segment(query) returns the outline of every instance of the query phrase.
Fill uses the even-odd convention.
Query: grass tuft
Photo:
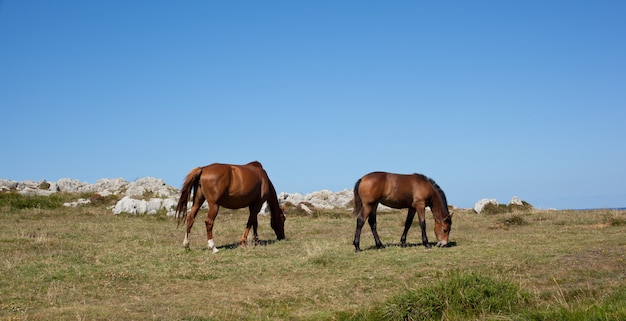
[[[519,320],[540,321],[565,320],[572,321],[619,321],[626,320],[626,305],[623,304],[626,302],[626,287],[622,286],[609,295],[605,300],[597,302],[591,302],[589,305],[585,304],[578,304],[573,307],[564,306],[553,308],[541,308],[528,310],[521,314]]]
[[[626,226],[626,211],[612,210],[606,213],[605,216],[605,220],[608,225],[613,226]]]
[[[499,315],[510,315],[534,305],[534,301],[531,294],[523,290],[516,284],[510,281],[494,279],[490,277],[482,276],[475,272],[460,272],[455,270],[444,275],[439,281],[430,286],[408,291],[389,300],[381,307],[372,310],[369,314],[359,315],[356,319],[382,320],[466,320]]]

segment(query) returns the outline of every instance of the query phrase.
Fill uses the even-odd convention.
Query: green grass
[[[50,196],[26,196],[13,192],[9,193],[0,193],[0,207],[5,207],[11,209],[54,209],[62,207],[62,204],[68,200],[75,197],[72,195],[57,193],[53,194]]]
[[[445,273],[436,283],[432,285],[406,291],[402,294],[394,297],[363,315],[354,316],[353,319],[386,320],[466,320],[483,319],[491,316],[506,315],[514,315],[534,305],[532,294],[522,290],[518,284],[507,280],[501,280],[479,274],[475,272],[463,272],[459,270],[454,271]]]
[[[405,211],[380,212],[378,220],[379,235],[388,248],[376,251],[369,227],[362,230],[362,253],[355,253],[352,244],[355,222],[349,210],[316,211],[312,214],[287,212],[286,241],[276,242],[267,217],[259,216],[259,235],[263,245],[238,246],[247,218],[245,211],[220,210],[214,229],[214,238],[221,252],[213,254],[206,250],[205,213],[200,213],[191,234],[191,250],[184,250],[182,244],[184,229],[176,226],[175,219],[159,215],[144,216],[112,215],[108,201],[80,208],[41,205],[45,201],[38,198],[15,201],[16,197],[0,193],[0,319],[15,320],[71,319],[100,320],[492,320],[620,320],[626,318],[623,302],[626,298],[626,242],[625,211],[549,211],[527,210],[496,215],[477,215],[469,210],[456,210],[450,239],[453,247],[427,250],[420,245],[419,226],[415,224],[409,233],[407,249],[398,246],[405,216]],[[427,224],[429,240],[435,241],[432,217],[428,213]],[[55,204],[73,200],[71,195],[64,195]]]

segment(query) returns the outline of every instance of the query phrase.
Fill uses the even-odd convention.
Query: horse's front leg
[[[407,215],[407,216],[403,233],[401,237],[401,245],[402,247],[406,247],[406,238],[409,230],[411,226],[416,212],[416,208],[409,208]]]
[[[209,251],[210,249],[213,253],[217,253],[219,251],[215,246],[214,240],[213,239],[212,230],[214,223],[214,221],[218,213],[219,208],[217,204],[209,204],[209,209],[207,217],[205,221],[207,233],[208,247]]]
[[[258,233],[257,234],[258,224],[258,219],[257,221],[256,216],[255,214],[255,219],[252,226],[253,230],[253,235],[254,245],[259,244]]]
[[[254,244],[258,244],[258,236],[257,232],[258,226],[258,218],[257,216],[261,208],[261,206],[254,205],[249,207],[250,213],[248,221],[246,225],[246,229],[245,229],[241,239],[241,248],[245,248],[250,228],[254,229],[253,230]]]
[[[258,227],[258,222],[256,219],[252,221],[250,219],[247,224],[241,239],[241,246],[243,249],[246,245],[246,243],[249,233],[251,227],[253,230],[253,238],[254,244],[258,244],[259,240],[258,239],[258,235],[257,231]]]
[[[425,211],[425,207],[422,206],[417,208],[419,222],[421,230],[422,236],[422,244],[427,248],[431,248],[431,244],[428,241],[426,230]]]

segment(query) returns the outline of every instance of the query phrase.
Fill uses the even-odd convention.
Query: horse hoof
[[[432,247],[433,246],[429,243],[426,243],[425,246],[427,249],[431,249]]]

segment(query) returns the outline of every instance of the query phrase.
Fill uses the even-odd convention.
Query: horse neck
[[[275,189],[272,183],[268,179],[269,189],[269,194],[267,198],[267,202],[270,209],[271,215],[274,217],[278,216],[282,214],[282,211],[280,207]]]
[[[432,207],[431,210],[437,220],[442,220],[448,217],[449,215],[447,204],[446,203],[439,200],[439,201],[434,202]],[[440,199],[440,197],[435,196],[435,199]]]
[[[435,202],[431,202],[432,204],[431,210],[435,216],[436,219],[441,220],[445,219],[450,215],[449,212],[446,198],[444,193],[441,189],[435,182],[431,180],[431,184],[433,188],[433,193],[432,198]]]

